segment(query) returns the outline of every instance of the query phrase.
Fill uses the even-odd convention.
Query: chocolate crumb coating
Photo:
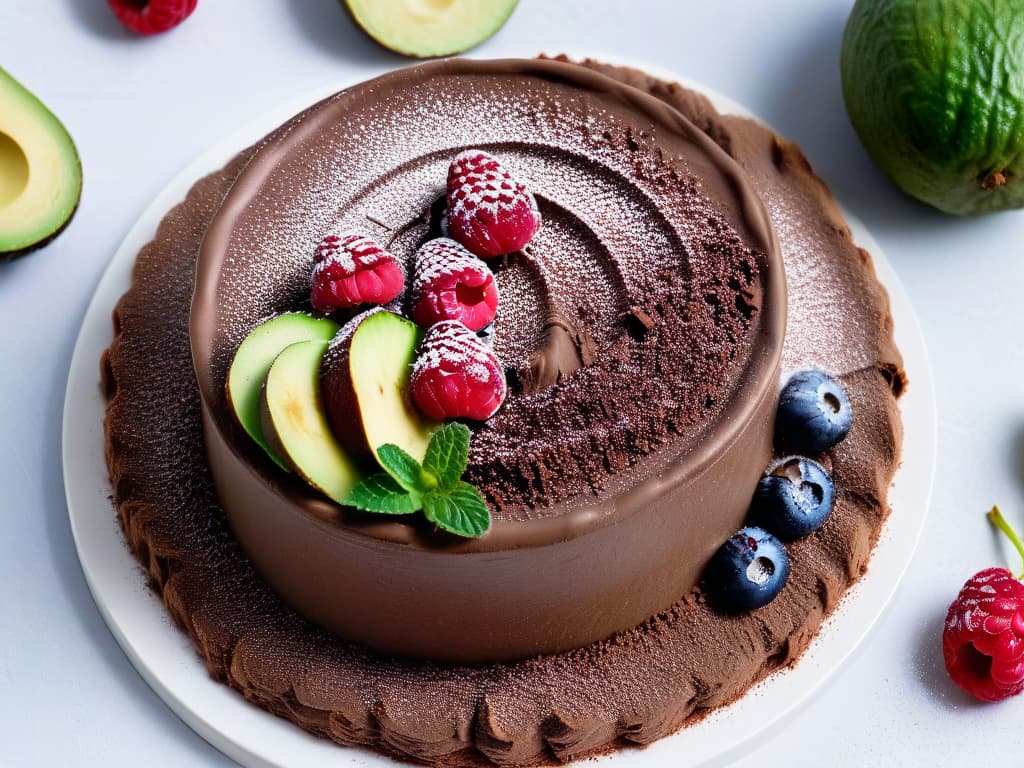
[[[729,702],[772,671],[794,662],[817,632],[821,622],[864,571],[888,511],[887,492],[898,461],[902,435],[896,400],[907,382],[893,339],[887,296],[873,274],[869,255],[856,247],[830,195],[799,150],[750,120],[718,115],[701,96],[637,72],[588,62],[588,66],[648,90],[684,113],[742,164],[767,206],[780,237],[789,285],[789,326],[783,355],[786,370],[818,365],[838,376],[853,402],[855,418],[850,436],[822,459],[837,483],[836,509],[823,529],[791,545],[792,575],[778,600],[748,615],[728,616],[711,611],[698,590],[638,627],[579,650],[507,664],[460,667],[379,657],[308,623],[283,604],[246,562],[217,505],[202,445],[199,400],[192,369],[187,324],[196,255],[208,223],[250,154],[244,152],[223,170],[200,181],[162,223],[154,241],[139,254],[131,288],[114,311],[115,341],[102,359],[103,383],[110,398],[106,422],[106,448],[115,504],[129,544],[176,624],[189,635],[211,674],[259,706],[339,743],[366,746],[397,757],[439,765],[544,765],[631,744],[642,745],[665,736],[710,709]]]

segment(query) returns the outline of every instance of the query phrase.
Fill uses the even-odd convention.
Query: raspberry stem
[[[997,528],[1004,533],[1024,560],[1024,543],[1003,516],[996,505],[987,514],[989,521]],[[1024,572],[1019,578],[1024,580]]]

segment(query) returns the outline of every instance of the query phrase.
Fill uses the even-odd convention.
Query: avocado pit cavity
[[[24,191],[28,184],[29,176],[29,166],[28,159],[23,149],[12,137],[0,130],[0,207],[6,206],[18,198]]]

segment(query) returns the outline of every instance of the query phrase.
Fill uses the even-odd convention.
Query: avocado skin
[[[974,215],[1024,207],[1024,5],[1023,0],[858,0],[846,24],[840,64],[844,99],[853,126],[875,164],[904,192],[948,214]]]
[[[6,251],[0,251],[0,262],[10,262],[28,255],[47,246],[56,238],[64,232],[74,218],[80,205],[81,197],[81,189],[78,198],[75,203],[74,207],[64,222],[59,228],[43,239],[18,250]],[[79,160],[79,174],[82,175],[81,167],[81,163]]]

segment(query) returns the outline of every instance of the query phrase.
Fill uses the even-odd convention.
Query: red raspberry
[[[418,358],[414,364],[410,382],[413,399],[417,406],[428,418],[438,421],[456,418],[483,420],[493,415],[501,405],[506,395],[506,385],[501,365],[492,351],[482,343],[474,333],[457,321],[446,320],[433,325],[427,332],[420,346]]]
[[[479,257],[489,258],[520,250],[532,239],[540,224],[540,215],[535,198],[528,192],[523,184],[513,179],[506,169],[495,158],[483,151],[474,149],[461,152],[450,165],[447,182],[448,233]]]
[[[1024,585],[1005,568],[991,568],[979,572],[966,583],[950,607],[947,617],[942,640],[945,665],[952,680],[967,692],[984,701],[998,701],[1020,693],[1024,688]],[[1020,542],[995,508],[988,515],[993,523],[1008,533],[1018,546]]]
[[[487,265],[452,239],[441,238],[427,242],[417,251],[412,286],[412,319],[422,326],[427,327],[442,320],[457,320],[473,331],[479,331],[493,321],[498,307],[498,292],[493,275]]]
[[[187,19],[196,8],[198,0],[108,0],[108,4],[122,24],[132,31],[142,35],[152,35],[165,32],[177,26]]]
[[[326,315],[339,309],[365,304],[385,304],[397,298],[404,291],[405,272],[396,257],[385,251],[372,239],[358,234],[329,235],[320,243],[315,254],[311,285],[311,304],[318,311]]]

